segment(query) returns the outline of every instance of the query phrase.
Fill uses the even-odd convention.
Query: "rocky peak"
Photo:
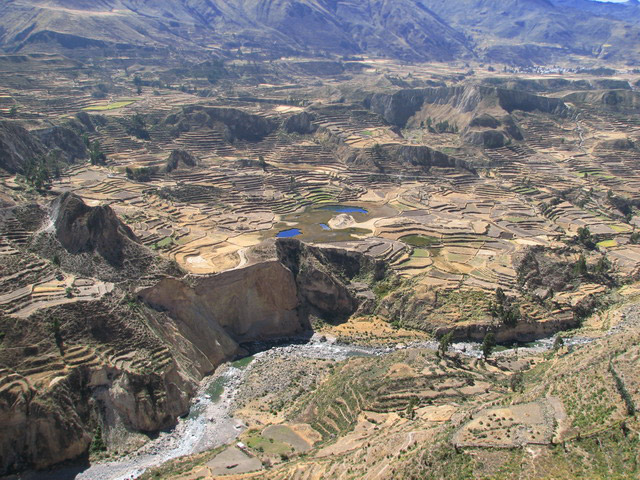
[[[122,264],[125,241],[138,241],[130,228],[123,224],[109,206],[88,207],[82,199],[71,193],[64,193],[53,202],[51,217],[57,238],[66,250],[73,254],[87,252],[95,252],[99,254],[112,265]]]

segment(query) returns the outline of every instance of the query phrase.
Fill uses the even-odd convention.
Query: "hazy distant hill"
[[[50,0],[46,1],[6,0],[0,4],[0,45],[7,52],[40,52],[59,47],[65,50],[112,47],[126,49],[132,46],[189,50],[207,48],[224,54],[242,46],[257,48],[275,55],[367,54],[413,60],[445,60],[476,57],[521,64],[551,62],[556,54],[573,53],[607,59],[635,61],[639,58],[640,32],[640,8],[636,2],[623,5],[596,5],[587,0],[337,0],[161,0],[151,2],[136,0]]]
[[[605,4],[587,0],[420,0],[424,5],[430,8],[456,29],[467,32],[476,42],[476,53],[491,60],[525,64],[529,61],[539,64],[553,62],[563,55],[570,53],[609,60],[637,63],[640,56],[640,5],[635,1],[624,4]]]

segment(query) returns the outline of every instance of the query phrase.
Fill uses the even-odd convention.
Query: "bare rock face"
[[[382,93],[373,95],[364,101],[365,107],[382,116],[391,124],[404,128],[419,111],[429,111],[430,106],[445,107],[459,114],[467,114],[489,110],[506,114],[517,110],[528,112],[537,111],[564,116],[568,113],[568,108],[562,99],[539,96],[521,91],[502,88],[474,85],[464,86],[400,90],[392,94]]]
[[[67,460],[73,460],[86,454],[93,437],[93,426],[101,416],[103,435],[108,436],[112,428],[119,425],[131,431],[154,432],[174,425],[177,417],[188,412],[191,387],[173,368],[163,374],[140,374],[105,366],[97,368],[80,368],[54,380],[48,388],[38,392],[28,388],[26,383],[15,382],[14,387],[0,392],[0,421],[3,427],[3,433],[0,437],[0,474],[27,468],[46,468]]]
[[[269,261],[199,279],[191,286],[177,279],[166,278],[153,287],[141,290],[138,295],[151,307],[167,313],[174,321],[179,333],[207,358],[210,364],[214,367],[234,357],[240,352],[239,343],[290,336],[303,331],[309,326],[299,318],[296,285],[291,271],[278,261]]]
[[[73,194],[65,193],[55,200],[52,206],[52,219],[55,229],[56,237],[68,252],[72,254],[95,251],[113,265],[121,264],[123,259],[123,249],[126,241],[136,241],[136,237],[130,229],[120,221],[109,206],[89,207],[80,198]]]
[[[313,116],[306,112],[300,112],[302,113],[295,114],[286,119],[283,124],[283,128],[287,133],[310,134],[315,131],[315,127],[312,122],[313,120]]]
[[[297,240],[283,240],[260,246],[260,260],[255,264],[209,276],[184,280],[165,278],[153,287],[142,289],[137,293],[145,304],[155,310],[166,314],[176,337],[180,336],[189,343],[182,347],[184,354],[198,361],[200,373],[205,374],[224,362],[241,353],[240,343],[289,337],[310,330],[309,315],[315,315],[334,322],[352,314],[358,309],[359,301],[349,287],[350,280],[366,271],[372,271],[374,278],[383,275],[384,265],[355,251],[307,246]]]
[[[78,160],[83,160],[88,158],[88,152],[84,143],[78,134],[69,128],[63,127],[54,127],[34,132],[47,149],[54,150],[58,150],[62,155],[65,161],[69,163],[73,163]]]

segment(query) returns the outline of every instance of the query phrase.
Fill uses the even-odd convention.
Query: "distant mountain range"
[[[635,0],[622,4],[607,4],[584,0],[158,0],[152,2],[141,0],[6,0],[0,3],[0,46],[6,53],[45,52],[63,49],[66,53],[94,48],[116,48],[122,50],[137,48],[189,51],[207,50],[222,55],[235,53],[240,48],[274,56],[292,55],[313,56],[336,55],[340,56],[363,55],[421,61],[434,60],[477,59],[523,65],[552,63],[569,54],[634,65],[640,63],[640,4]]]

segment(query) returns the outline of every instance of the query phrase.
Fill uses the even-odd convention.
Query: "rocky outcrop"
[[[240,354],[240,343],[291,336],[307,329],[308,325],[299,316],[296,284],[291,271],[278,261],[269,261],[207,277],[194,279],[191,285],[177,279],[166,278],[153,287],[141,290],[138,294],[143,301],[153,309],[164,312],[174,321],[181,335],[196,347],[214,367]]]
[[[564,97],[564,101],[579,104],[585,104],[611,111],[637,114],[640,110],[640,92],[627,90],[603,90],[605,91],[577,92]]]
[[[463,137],[465,141],[470,144],[480,146],[488,149],[492,149],[504,147],[507,144],[508,140],[504,133],[500,131],[491,129],[481,131],[473,130],[466,133]]]
[[[368,168],[372,172],[378,171],[384,173],[389,173],[405,175],[409,175],[412,171],[416,173],[428,173],[432,167],[451,168],[458,168],[476,174],[475,169],[470,163],[462,159],[456,158],[426,146],[402,145],[389,144],[379,147],[377,152],[371,155],[363,151],[358,152],[352,157],[348,159],[346,163]]]
[[[312,122],[313,122],[314,117],[310,114],[306,112],[302,112],[297,114],[292,115],[286,119],[283,123],[283,129],[288,133],[309,134],[313,133],[316,129]]]
[[[75,369],[51,382],[51,386],[42,391],[26,390],[17,387],[0,392],[0,421],[3,426],[3,434],[0,438],[0,474],[30,468],[43,469],[67,460],[72,460],[85,456],[94,437],[95,426],[100,425],[104,442],[108,444],[111,432],[119,427],[132,431],[154,432],[174,425],[178,417],[188,412],[190,395],[192,388],[174,369],[164,374],[127,372],[110,366],[84,367]]]
[[[605,151],[610,150],[623,151],[627,151],[637,149],[636,145],[631,139],[627,138],[620,138],[618,139],[606,140],[598,143],[593,150],[598,151]]]
[[[89,207],[80,198],[73,194],[65,193],[55,200],[52,206],[51,218],[55,232],[56,237],[68,252],[72,254],[95,251],[112,265],[122,264],[125,242],[136,241],[136,238],[131,229],[121,222],[109,206]]]
[[[194,129],[209,128],[219,131],[227,141],[232,142],[238,140],[259,141],[280,127],[276,121],[259,115],[248,113],[242,110],[232,108],[214,107],[189,106],[183,108],[182,113],[169,115],[164,121],[164,125],[170,128],[175,135]]]
[[[27,467],[44,468],[63,461],[77,458],[86,452],[91,441],[91,437],[83,427],[78,415],[69,405],[69,401],[58,403],[55,394],[36,396],[35,389],[25,390],[18,387],[0,392],[0,420],[4,432],[0,436],[0,474],[18,471]],[[74,393],[61,384],[56,389],[58,394]]]

